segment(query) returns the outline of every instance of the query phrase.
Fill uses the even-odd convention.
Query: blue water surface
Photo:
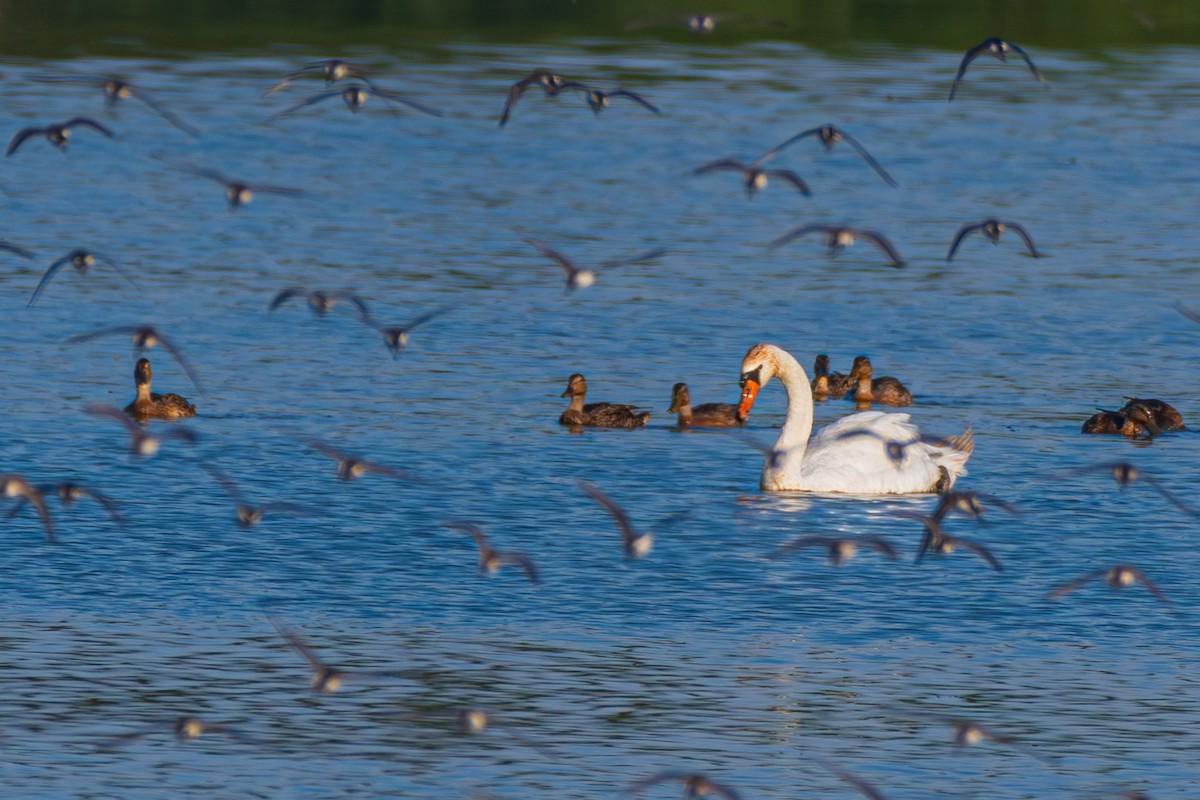
[[[1197,425],[1199,328],[1172,305],[1200,306],[1196,245],[1198,51],[1037,52],[1045,87],[1019,65],[977,60],[951,105],[945,101],[959,54],[863,46],[835,57],[792,44],[684,45],[587,40],[547,45],[456,45],[431,55],[355,52],[380,85],[441,109],[440,119],[372,104],[352,115],[335,98],[277,119],[270,115],[325,87],[315,78],[263,99],[274,79],[320,53],[6,63],[3,94],[9,131],[91,114],[118,135],[79,129],[64,154],[33,138],[0,165],[1,237],[36,251],[34,262],[2,254],[3,469],[40,483],[74,479],[109,494],[129,522],[118,526],[95,505],[51,506],[59,536],[50,544],[28,507],[3,524],[0,780],[8,797],[611,797],[660,770],[702,771],[750,798],[855,797],[829,766],[857,773],[891,798],[1195,797],[1199,743],[1197,523],[1144,483],[1121,490],[1106,473],[1069,470],[1124,459],[1192,503],[1200,446],[1190,431],[1143,442],[1079,435],[1082,419],[1131,395],[1166,399]],[[858,353],[914,389],[913,421],[938,436],[974,428],[977,444],[961,487],[1000,496],[1024,513],[947,521],[947,530],[985,542],[1006,568],[999,574],[966,552],[912,564],[922,526],[893,512],[932,509],[933,499],[766,496],[756,490],[762,457],[735,431],[677,431],[666,411],[673,382],[686,381],[696,402],[735,401],[741,356],[758,341],[778,343],[808,366],[822,352],[843,372]],[[202,376],[202,392],[161,349],[151,350],[157,390],[184,393],[198,406],[195,446],[170,438],[154,459],[132,459],[124,430],[83,408],[131,400],[133,359],[122,335],[69,344],[69,336],[127,324],[156,324]],[[891,190],[844,143],[827,153],[810,138],[771,163],[800,172],[814,189],[808,198],[777,182],[748,200],[735,173],[693,176],[694,167],[725,156],[748,161],[794,133],[828,122],[845,127],[898,179]],[[297,300],[268,313],[270,299],[286,286],[355,290],[388,325],[446,306],[397,359],[344,305],[319,318]],[[618,100],[597,116],[577,97],[526,93],[504,129],[495,125],[509,85],[536,67],[646,95],[663,115]],[[567,375],[586,373],[593,399],[639,404],[654,413],[646,430],[570,432],[556,424]],[[897,271],[862,241],[831,259],[818,237],[767,250],[791,226],[819,221],[881,230],[908,261]],[[902,553],[896,564],[867,553],[837,569],[815,550],[771,561],[776,546],[803,534],[882,535]],[[31,81],[37,75],[123,74],[203,133],[192,139],[132,99],[107,112],[96,87]],[[274,619],[337,667],[398,672],[327,696],[310,693],[308,665],[275,630]],[[514,569],[481,578],[473,541],[441,523],[474,519],[499,548],[526,552],[542,571],[536,587]],[[567,295],[560,270],[523,240],[533,237],[588,266],[664,246],[663,259],[601,271],[596,286]],[[1094,582],[1055,602],[1045,596],[1056,584],[1122,561],[1138,564],[1173,603]],[[573,481],[597,483],[644,529],[660,524],[650,557],[624,562],[616,525]],[[951,264],[944,255],[959,226],[993,216],[1025,225],[1045,257],[1029,258],[1016,238],[968,238]],[[244,531],[205,462],[231,475],[249,500],[304,505]],[[340,481],[311,438],[413,475]],[[304,191],[300,196],[262,194],[234,212],[219,186],[180,165]],[[66,267],[25,307],[45,267],[77,246],[103,253],[133,280],[101,262],[83,276]],[[956,748],[952,726],[922,713],[970,717],[1015,741]],[[787,411],[783,391],[771,383],[755,408],[751,433],[770,442]],[[176,742],[171,724],[185,714],[236,729]],[[453,717],[465,706],[489,710],[495,726],[473,737],[456,732]],[[818,425],[854,410],[837,399],[817,406]],[[645,797],[680,797],[677,781],[644,789]]]

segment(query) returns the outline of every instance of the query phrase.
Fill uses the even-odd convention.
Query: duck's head
[[[672,391],[672,401],[667,413],[677,413],[679,409],[690,405],[690,391],[685,383],[680,382],[675,384]]]
[[[758,344],[750,348],[743,360],[739,384],[742,389],[741,400],[738,407],[738,417],[744,419],[748,417],[760,389],[779,372],[779,362],[776,353],[778,348],[768,344]]]
[[[851,372],[849,377],[853,380],[859,380],[863,379],[870,380],[873,373],[873,369],[868,357],[859,355],[855,358],[852,367]]]
[[[1155,423],[1153,412],[1144,404],[1136,400],[1132,400],[1122,408],[1120,413],[1130,420],[1144,427],[1150,436],[1156,436],[1162,433],[1161,428]]]
[[[828,376],[829,371],[829,357],[825,354],[821,354],[816,357],[814,364],[814,377]]]
[[[586,394],[587,388],[585,377],[581,374],[576,373],[569,376],[566,390],[562,393],[561,397],[567,397],[582,396]]]
[[[134,375],[135,379],[135,385],[139,386],[151,383],[152,371],[150,361],[146,358],[141,358],[136,362]]]

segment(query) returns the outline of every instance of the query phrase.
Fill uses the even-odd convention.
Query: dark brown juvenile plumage
[[[851,385],[855,387],[852,397],[856,402],[863,403],[874,402],[897,406],[908,406],[912,404],[912,394],[899,380],[888,376],[872,379],[873,369],[868,357],[858,356],[854,361],[849,378]]]
[[[196,408],[183,397],[175,393],[158,394],[151,391],[152,370],[148,359],[140,358],[135,365],[135,379],[136,397],[125,409],[125,413],[137,420],[187,418],[196,416]]]
[[[829,356],[822,354],[817,356],[814,365],[814,377],[811,383],[814,399],[824,399],[830,397],[842,397],[849,391],[852,385],[849,376],[838,373],[829,374]]]
[[[569,407],[560,417],[560,424],[571,426],[605,427],[616,428],[639,428],[645,426],[650,417],[650,412],[638,412],[634,406],[608,403],[584,404],[587,386],[583,375],[576,373],[569,376],[567,388],[561,396],[571,398]]]
[[[677,413],[679,427],[744,427],[747,421],[745,417],[739,417],[737,405],[725,403],[711,403],[692,407],[689,390],[685,383],[676,383],[673,388],[672,402],[667,413]]]

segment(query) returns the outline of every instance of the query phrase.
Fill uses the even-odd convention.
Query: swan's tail
[[[945,443],[955,450],[963,452],[968,456],[973,453],[975,442],[973,428],[969,426],[961,435],[946,437]]]

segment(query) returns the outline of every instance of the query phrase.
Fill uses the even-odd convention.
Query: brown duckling
[[[739,415],[737,405],[725,403],[710,403],[692,407],[689,389],[685,383],[679,382],[673,386],[672,401],[667,413],[677,413],[679,427],[744,427],[748,419]]]
[[[135,366],[135,379],[136,397],[124,410],[126,414],[141,422],[150,419],[171,419],[192,417],[196,416],[196,408],[183,397],[175,393],[158,394],[151,391],[152,368],[148,359],[140,357]]]
[[[1150,418],[1157,427],[1164,431],[1170,431],[1187,430],[1179,412],[1170,405],[1159,399],[1146,399],[1127,397],[1128,402],[1125,407],[1121,409],[1121,413],[1129,417],[1131,409],[1139,407],[1149,414]]]
[[[843,397],[851,387],[851,382],[849,376],[838,373],[829,374],[829,357],[823,353],[816,357],[813,370],[815,376],[811,383],[814,399],[822,400],[831,397]]]
[[[560,417],[560,425],[620,428],[639,428],[645,426],[650,417],[650,412],[638,412],[635,406],[618,404],[602,403],[584,404],[587,387],[584,375],[576,373],[569,376],[567,389],[560,396],[571,398],[569,407]]]
[[[1142,422],[1149,421],[1149,417],[1138,413],[1136,407],[1127,413],[1112,411],[1100,410],[1084,422],[1081,428],[1081,433],[1088,434],[1118,434],[1134,439],[1149,435],[1153,435]]]
[[[892,377],[886,376],[873,379],[873,368],[867,356],[857,356],[853,363],[849,380],[855,391],[850,397],[859,403],[870,403],[874,402],[897,406],[908,406],[912,404],[912,394],[901,382]]]

